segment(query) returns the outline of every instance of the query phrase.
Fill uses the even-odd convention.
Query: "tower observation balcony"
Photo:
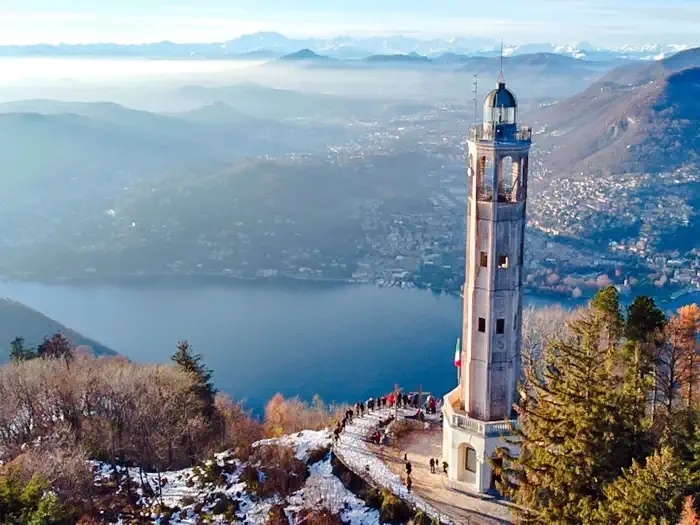
[[[529,146],[532,141],[532,127],[520,126],[516,124],[490,124],[480,124],[470,128],[468,138],[469,142],[492,142],[517,146]]]

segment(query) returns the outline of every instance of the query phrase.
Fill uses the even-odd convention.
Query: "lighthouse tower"
[[[489,459],[499,447],[510,446],[502,438],[509,433],[514,415],[513,409],[521,367],[520,355],[521,341],[523,265],[529,152],[531,144],[531,129],[519,126],[517,122],[518,102],[501,75],[497,87],[486,96],[482,124],[470,128],[468,138],[468,189],[466,271],[461,359],[459,385],[445,397],[443,412],[443,459],[449,464],[449,478],[465,483],[473,491],[486,492],[496,487]]]

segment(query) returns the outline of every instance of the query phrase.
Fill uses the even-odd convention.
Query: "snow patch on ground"
[[[371,480],[377,485],[390,491],[416,508],[424,510],[431,517],[444,519],[444,514],[436,510],[423,499],[408,492],[401,477],[391,471],[387,465],[373,454],[367,445],[369,438],[379,426],[380,422],[396,414],[400,418],[415,415],[415,409],[400,409],[396,412],[392,409],[383,409],[368,414],[360,418],[355,418],[346,428],[334,450],[339,459],[349,468],[358,475]]]
[[[297,434],[284,436],[283,437],[264,440],[255,443],[254,446],[262,446],[279,445],[289,447],[293,449],[297,458],[302,461],[307,461],[309,458],[309,452],[321,448],[330,447],[331,443],[331,436],[330,431],[326,430],[316,431],[305,430]]]
[[[341,519],[351,525],[379,525],[379,511],[367,507],[363,501],[347,490],[339,479],[333,475],[330,456],[310,467],[311,474],[304,488],[299,491],[289,498],[290,510],[298,511],[304,508],[318,508],[324,505],[334,512],[340,513]]]
[[[202,512],[211,513],[213,495],[221,493],[240,503],[235,517],[249,525],[264,525],[271,507],[276,504],[288,505],[286,512],[292,525],[296,524],[295,517],[302,508],[317,508],[324,505],[339,513],[344,521],[352,525],[380,525],[379,512],[366,506],[364,502],[346,489],[338,478],[333,475],[330,453],[322,460],[309,467],[310,475],[303,488],[292,495],[285,501],[277,497],[256,501],[246,492],[246,484],[240,480],[244,464],[227,453],[217,454],[214,459],[220,467],[225,467],[233,473],[224,473],[225,483],[221,488],[211,485],[204,486],[199,482],[195,468],[161,473],[163,502],[170,508],[180,508],[168,522],[173,525],[194,525],[198,518],[193,507],[203,504]],[[299,460],[308,461],[310,451],[324,447],[330,447],[331,442],[330,431],[304,431],[297,434],[257,442],[255,446],[281,445],[291,447]],[[129,471],[134,491],[139,495],[142,505],[154,508],[159,502],[158,475],[154,473],[142,474],[145,488],[141,488],[141,476],[138,469],[132,467]],[[93,461],[98,483],[110,480],[113,473],[111,465]],[[215,515],[211,522],[215,524],[226,524],[231,522],[222,515]],[[151,522],[160,524],[163,519],[153,513]],[[150,485],[154,496],[149,496],[146,484]]]

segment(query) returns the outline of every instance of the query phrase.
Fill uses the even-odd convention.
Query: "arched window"
[[[484,156],[479,159],[479,167],[477,193],[477,199],[484,201],[490,201],[494,200],[495,189],[493,183],[493,171],[494,167],[493,160]]]
[[[500,202],[514,202],[517,198],[517,190],[520,168],[519,163],[515,161],[509,156],[504,158],[500,161],[498,177],[498,198]]]

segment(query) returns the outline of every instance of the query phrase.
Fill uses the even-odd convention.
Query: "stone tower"
[[[502,437],[510,428],[520,371],[523,266],[529,150],[531,143],[531,129],[517,126],[517,99],[500,77],[497,88],[486,95],[483,123],[470,128],[468,139],[468,186],[466,276],[464,291],[463,344],[459,386],[445,397],[444,415],[443,458],[448,462],[451,478],[467,483],[475,490],[484,492],[494,487],[488,458],[497,447],[505,445]]]

